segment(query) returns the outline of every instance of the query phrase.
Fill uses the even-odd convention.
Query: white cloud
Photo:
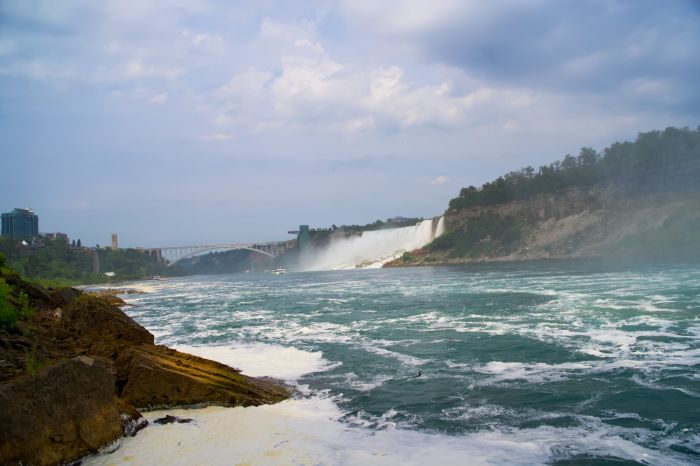
[[[303,49],[305,48],[311,51],[320,53],[325,52],[325,50],[322,45],[318,42],[313,41],[308,39],[301,39],[293,41],[295,46]]]
[[[167,94],[165,93],[160,93],[152,96],[149,100],[150,103],[155,104],[163,104],[167,102],[168,98]]]
[[[441,185],[445,183],[449,180],[449,178],[445,176],[439,175],[432,179],[430,182],[431,185]]]
[[[183,30],[180,36],[183,42],[191,50],[200,52],[205,51],[213,51],[223,46],[225,41],[222,36],[214,34],[200,33],[194,33],[188,30]]]
[[[462,12],[466,9],[473,10],[471,3],[460,0],[384,0],[380,2],[351,0],[342,0],[341,5],[342,10],[349,19],[358,23],[370,25],[378,30],[390,33],[406,34],[424,31],[435,27],[453,18],[455,14]]]
[[[310,41],[318,35],[315,23],[308,20],[290,22],[273,19],[268,17],[261,20],[259,35],[260,39],[277,43],[289,43],[293,44],[299,41],[308,40]]]
[[[137,87],[124,89],[116,89],[112,90],[107,93],[108,98],[116,100],[121,100],[137,102],[145,102],[154,105],[162,105],[169,101],[169,95],[165,92],[154,92],[154,90],[146,87],[138,86]]]
[[[230,115],[223,113],[218,115],[213,118],[213,123],[217,126],[223,127],[224,126],[230,126],[235,123],[233,122],[235,121]]]
[[[410,80],[407,71],[397,66],[382,66],[368,70],[355,63],[341,63],[322,48],[305,48],[286,53],[279,58],[278,69],[264,70],[254,66],[233,75],[231,79],[216,90],[213,96],[220,102],[213,106],[212,120],[216,126],[242,126],[252,133],[282,127],[301,129],[327,124],[328,128],[350,133],[388,128],[392,131],[421,125],[456,128],[497,113],[495,109],[524,112],[535,102],[531,92],[526,90],[487,87],[471,80],[471,90],[460,94],[454,91],[451,82],[424,84]]]
[[[396,95],[396,94],[402,90],[400,82],[403,74],[403,71],[397,67],[392,67],[387,69],[380,69],[372,73],[372,78],[370,84],[370,94],[373,100],[378,102]]]
[[[255,67],[251,66],[244,71],[234,75],[229,82],[223,85],[216,91],[216,95],[221,98],[242,97],[248,97],[259,94],[265,87],[272,77],[272,73],[259,70]]]
[[[232,139],[232,137],[230,134],[222,133],[211,133],[213,134],[208,134],[203,137],[204,140],[209,141],[224,141]]]
[[[368,117],[357,118],[349,120],[345,122],[344,127],[345,131],[352,133],[375,128],[375,118],[371,116],[366,116]]]
[[[300,56],[290,56],[281,58],[282,73],[272,84],[271,89],[274,95],[280,100],[287,102],[297,98],[310,99],[324,99],[335,100],[332,91],[336,90],[340,91],[335,84],[339,82],[335,77],[344,67],[340,64],[328,58],[318,59]]]
[[[179,66],[159,65],[146,65],[137,59],[126,64],[124,68],[124,77],[135,79],[151,77],[162,78],[169,80],[173,80],[185,72],[184,68]]]
[[[78,74],[74,69],[69,66],[48,63],[41,60],[31,60],[29,61],[19,61],[11,63],[5,66],[0,67],[0,75],[7,75],[30,79],[38,81],[50,81],[55,83],[76,78]]]

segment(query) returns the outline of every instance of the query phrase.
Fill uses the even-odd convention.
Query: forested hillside
[[[670,128],[665,130],[640,133],[634,142],[616,142],[600,153],[591,148],[583,147],[576,157],[568,154],[561,160],[535,170],[530,166],[509,173],[483,185],[479,188],[472,186],[461,189],[459,196],[450,201],[448,209],[455,211],[466,208],[502,204],[510,201],[528,199],[537,195],[554,193],[570,188],[585,187],[604,182],[627,183],[644,182],[644,178],[673,170],[684,169],[692,165],[700,163],[700,126],[697,130]]]
[[[577,156],[566,155],[560,160],[537,169],[527,167],[504,175],[477,188],[473,186],[463,188],[457,197],[451,200],[446,215],[446,233],[419,254],[407,255],[403,263],[410,264],[442,263],[490,260],[509,260],[584,257],[633,257],[689,259],[700,258],[700,129],[669,128],[665,130],[642,133],[632,142],[616,142],[599,153],[590,148],[582,148]]]
[[[113,250],[105,248],[94,250],[87,248],[75,248],[61,240],[45,240],[41,246],[32,246],[24,244],[19,240],[3,237],[0,241],[0,252],[6,256],[8,264],[20,274],[26,278],[66,284],[97,283],[130,279],[137,279],[176,272],[159,263],[153,258],[135,249]],[[113,277],[108,277],[104,272],[113,272]]]

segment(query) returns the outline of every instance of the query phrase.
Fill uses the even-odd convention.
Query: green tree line
[[[85,283],[100,283],[116,280],[140,279],[155,275],[171,275],[176,272],[159,263],[153,258],[135,249],[119,249],[121,250],[77,248],[72,247],[62,240],[44,240],[43,246],[32,246],[23,244],[21,240],[5,237],[0,237],[0,251],[7,259],[7,264],[24,277],[42,282],[48,285],[61,285]],[[99,273],[94,270],[93,256],[96,252],[99,263]],[[114,277],[107,277],[103,272],[114,272]]]
[[[542,194],[554,193],[566,189],[587,186],[603,182],[644,180],[647,175],[700,162],[700,127],[694,130],[686,128],[679,129],[670,127],[664,130],[639,133],[635,141],[617,142],[599,153],[591,148],[585,147],[581,149],[578,156],[567,155],[561,160],[535,169],[530,166],[506,174],[484,184],[479,188],[472,186],[462,188],[458,196],[449,202],[449,210],[453,211],[480,206],[486,206],[526,199]]]

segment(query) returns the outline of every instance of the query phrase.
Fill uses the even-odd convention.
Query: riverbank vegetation
[[[351,224],[353,225],[342,225],[338,227],[334,224],[330,229],[324,230],[317,230],[321,232],[326,231],[330,232],[337,230],[342,230],[354,232],[374,231],[378,230],[400,228],[413,226],[424,220],[423,218],[415,218],[396,217],[392,218],[388,218],[385,222],[379,219],[374,222],[363,225]]]
[[[63,286],[79,284],[102,283],[145,278],[155,275],[171,275],[179,273],[179,269],[171,269],[160,263],[154,258],[135,249],[127,249],[113,250],[105,248],[94,249],[73,247],[61,239],[51,240],[45,239],[40,247],[29,245],[17,239],[2,237],[0,241],[0,252],[6,256],[7,264],[23,276],[47,286]]]

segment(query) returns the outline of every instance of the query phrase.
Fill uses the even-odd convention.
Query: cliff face
[[[393,262],[390,266],[421,265],[440,263],[606,257],[636,257],[653,259],[672,258],[700,258],[700,191],[697,186],[687,186],[683,189],[643,189],[627,186],[603,185],[586,188],[572,189],[552,195],[543,195],[524,201],[516,201],[493,206],[448,211],[445,218],[446,234],[427,248]]]
[[[0,330],[0,411],[3,417],[0,432],[0,464],[55,464],[73,461],[143,427],[141,416],[134,407],[147,408],[213,403],[223,405],[258,405],[280,401],[290,396],[286,388],[270,381],[254,379],[243,375],[237,370],[222,364],[155,345],[153,335],[122,312],[110,299],[87,295],[71,288],[52,292],[24,281],[11,274],[3,277],[16,293],[26,294],[34,313],[12,331]]]

